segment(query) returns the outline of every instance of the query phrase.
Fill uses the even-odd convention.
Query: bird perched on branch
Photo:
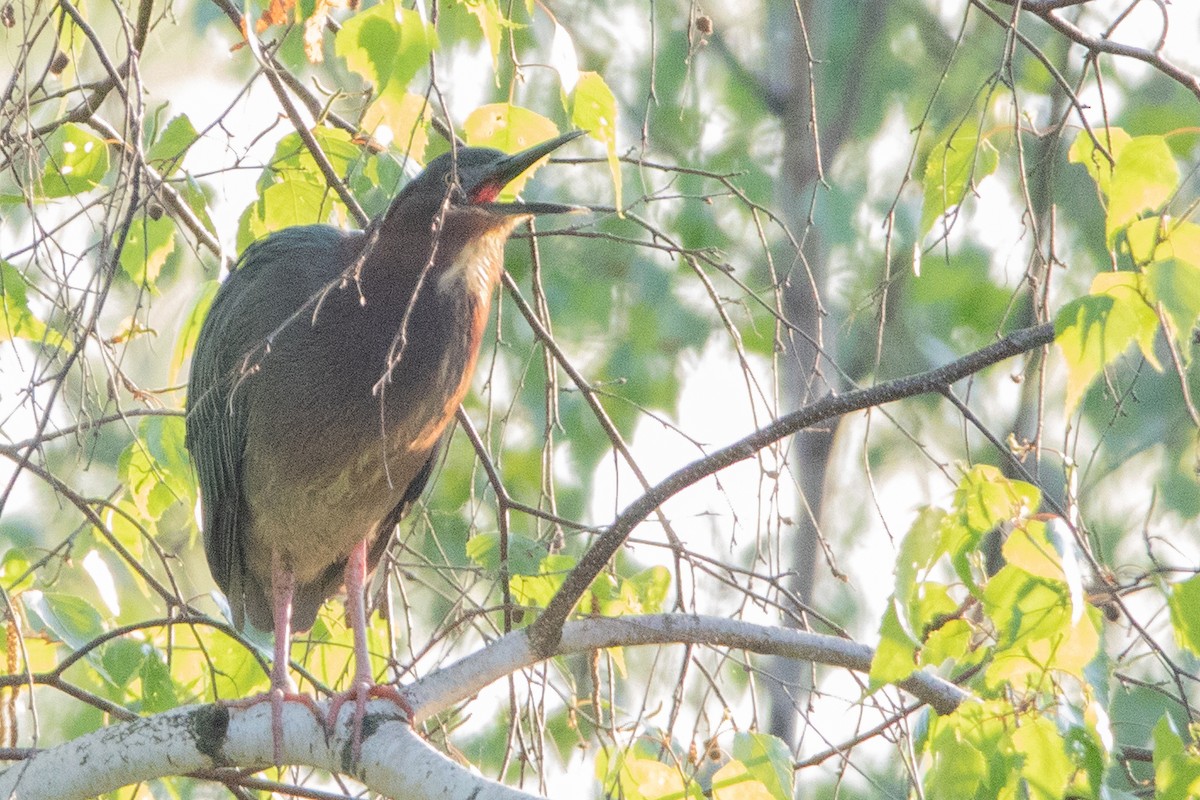
[[[576,130],[513,155],[486,148],[460,148],[433,160],[364,232],[349,232],[323,225],[290,227],[250,245],[218,292],[198,338],[192,362],[187,405],[187,445],[199,476],[206,555],[215,581],[228,598],[237,626],[246,618],[257,628],[276,633],[270,693],[245,702],[271,701],[275,762],[282,763],[282,716],[284,700],[301,700],[315,710],[312,700],[294,692],[287,672],[291,632],[310,628],[322,604],[345,583],[347,619],[353,630],[356,667],[353,686],[331,703],[330,725],[344,702],[354,700],[353,741],[357,759],[367,698],[383,695],[408,708],[395,688],[376,686],[367,653],[364,585],[385,549],[395,525],[419,497],[430,476],[440,444],[470,384],[493,294],[502,271],[504,243],[516,225],[534,215],[574,211],[575,207],[547,203],[495,202],[503,187],[559,147],[584,133]]]

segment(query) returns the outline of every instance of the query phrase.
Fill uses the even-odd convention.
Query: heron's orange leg
[[[306,706],[319,722],[324,723],[322,714],[314,699],[295,690],[288,672],[290,653],[292,604],[295,587],[294,574],[276,551],[272,555],[272,601],[274,620],[274,652],[271,675],[271,687],[269,691],[246,699],[222,702],[228,707],[244,709],[269,700],[271,704],[272,718],[273,758],[277,767],[283,766],[283,704],[288,701],[298,702]]]
[[[361,754],[362,734],[362,725],[365,714],[367,700],[371,698],[388,699],[395,703],[408,718],[412,719],[413,711],[403,693],[393,686],[377,684],[371,671],[367,640],[365,602],[364,598],[367,568],[367,542],[365,538],[355,545],[347,562],[345,580],[347,595],[346,608],[348,620],[353,632],[355,665],[355,673],[351,687],[347,691],[336,694],[331,701],[327,726],[331,731],[336,724],[342,705],[351,699],[356,703],[352,723],[352,761],[357,762]]]

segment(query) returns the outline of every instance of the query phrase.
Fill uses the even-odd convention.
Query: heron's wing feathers
[[[371,544],[368,553],[368,570],[373,571],[377,565],[391,538],[392,532],[420,498],[432,475],[440,451],[441,443],[440,440],[434,447],[425,463],[410,483],[402,499],[381,523]]]
[[[246,517],[242,481],[242,463],[247,434],[247,393],[242,385],[268,347],[274,334],[295,315],[309,296],[324,282],[335,278],[346,255],[346,233],[327,226],[306,226],[285,229],[251,245],[243,254],[236,269],[220,287],[199,336],[192,359],[186,418],[187,444],[199,478],[203,511],[203,532],[207,558],[216,583],[228,596],[236,623],[240,626],[245,610],[245,564],[241,548]],[[323,265],[320,271],[311,269],[311,265]]]

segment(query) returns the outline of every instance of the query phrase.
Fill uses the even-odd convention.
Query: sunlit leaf
[[[1157,210],[1163,206],[1177,188],[1179,181],[1178,167],[1164,138],[1160,136],[1139,136],[1127,143],[1117,156],[1108,193],[1108,206],[1106,218],[1106,234],[1110,245],[1118,232],[1137,219],[1141,212]]]
[[[35,342],[45,342],[53,347],[63,344],[63,337],[56,331],[48,327],[32,313],[27,303],[27,292],[26,279],[15,267],[0,260],[0,342],[15,338],[20,338]]]
[[[7,591],[12,594],[31,587],[33,583],[34,576],[28,554],[24,548],[13,546],[5,550],[0,558],[0,576],[3,580]]]
[[[943,510],[927,506],[921,510],[901,542],[896,561],[896,579],[895,596],[901,608],[908,608],[916,591],[917,575],[927,570],[945,552],[942,546],[943,542],[940,532],[946,514]]]
[[[940,667],[948,658],[963,666],[980,661],[986,654],[984,648],[972,649],[973,632],[970,623],[962,619],[950,619],[927,633],[919,652],[919,664],[923,666]]]
[[[639,603],[640,613],[661,613],[670,587],[671,579],[670,571],[662,566],[654,566],[636,573],[628,578],[622,580],[623,584],[631,587]]]
[[[1032,716],[1023,720],[1011,733],[1012,748],[1020,760],[1020,777],[1031,800],[1061,800],[1076,767],[1064,751],[1063,738],[1054,722],[1044,716]]]
[[[790,800],[794,794],[795,773],[791,751],[785,742],[777,737],[766,733],[740,732],[735,734],[731,750],[732,758],[743,766],[750,777],[767,791],[765,795],[740,793],[720,794],[723,798],[746,798],[762,796],[776,800]],[[718,783],[718,778],[725,769],[721,769],[713,779],[714,792]]]
[[[520,604],[543,608],[560,588],[567,574],[577,563],[573,557],[561,554],[552,554],[545,557],[540,564],[538,575],[513,575],[510,581],[511,590],[515,601]]]
[[[169,365],[168,379],[171,384],[179,383],[182,366],[192,354],[202,325],[221,282],[212,279],[199,285],[195,291],[195,301],[191,309],[184,318],[176,338]]]
[[[291,226],[328,222],[332,209],[341,207],[334,194],[326,186],[303,177],[282,180],[269,186],[260,196],[258,200],[246,209],[239,227],[238,248],[242,250],[254,241],[272,232]]]
[[[146,154],[148,162],[159,170],[164,177],[169,177],[181,168],[184,156],[189,148],[197,141],[198,133],[188,116],[184,113],[172,118],[162,130]]]
[[[1095,136],[1107,152],[1107,155],[1096,147],[1091,134],[1085,130],[1080,131],[1070,149],[1068,157],[1070,162],[1083,165],[1097,184],[1102,194],[1108,196],[1113,175],[1114,165],[1122,150],[1133,138],[1122,129],[1111,126],[1094,131]]]
[[[1178,731],[1174,730],[1169,716],[1163,715],[1153,729],[1154,755],[1154,800],[1192,800],[1200,795],[1200,758],[1185,749],[1183,737]]]
[[[394,87],[402,93],[418,71],[427,65],[429,57],[437,46],[437,37],[434,28],[422,20],[419,12],[404,7],[393,0],[384,0],[384,2],[360,12],[344,21],[335,41],[335,53],[345,59],[349,68],[373,84],[377,93],[382,93]]]
[[[665,800],[681,796],[684,790],[684,779],[678,769],[663,763],[646,759],[630,759],[626,761],[622,783],[629,786],[630,792],[625,796],[647,800]]]
[[[505,26],[509,24],[499,7],[497,0],[462,0],[464,7],[476,20],[487,43],[492,60],[493,71],[498,70],[499,66],[499,54],[502,41],[502,33]]]
[[[73,123],[66,123],[55,129],[46,139],[41,178],[38,184],[38,196],[48,199],[70,196],[88,191],[99,185],[109,168],[109,158],[108,147],[102,139]]]
[[[999,152],[976,128],[964,125],[934,145],[927,159],[923,176],[924,198],[921,219],[921,235],[927,234],[938,219],[963,201],[969,189],[981,179],[993,173],[999,165]]]
[[[1001,638],[986,674],[986,685],[997,689],[1007,685],[1023,690],[1043,690],[1053,673],[1063,673],[1082,678],[1084,668],[1094,659],[1099,647],[1098,611],[1089,607],[1073,621],[1066,587],[1031,577],[1017,566],[1007,565],[989,581],[983,597],[985,608]]]
[[[561,25],[555,22],[550,48],[549,64],[558,74],[564,97],[573,92],[580,78],[576,49],[570,33]]]
[[[972,594],[979,595],[978,576],[973,567],[979,546],[985,536],[1002,523],[1014,523],[1031,515],[1036,511],[1041,501],[1040,491],[1035,486],[1008,478],[995,467],[980,464],[974,467],[960,480],[954,496],[953,512],[942,517],[939,529],[939,550],[948,554],[955,571]]]
[[[170,217],[164,216],[154,219],[144,214],[134,218],[125,239],[120,258],[120,262],[124,272],[138,286],[153,287],[167,259],[175,248],[175,223]]]
[[[869,674],[870,688],[873,689],[905,679],[917,669],[916,654],[919,644],[904,628],[899,619],[894,600],[892,600],[885,611],[880,624],[880,640],[873,657]]]
[[[1157,217],[1138,221],[1132,224],[1127,232],[1127,240],[1136,263],[1143,264],[1152,260],[1163,261],[1175,258],[1200,267],[1200,225],[1185,221],[1169,221],[1164,218]]]
[[[1180,355],[1185,365],[1190,363],[1190,357],[1193,331],[1200,316],[1200,256],[1193,262],[1176,257],[1150,263],[1145,270],[1147,294],[1151,302],[1160,303],[1170,323],[1170,333],[1175,341]]]
[[[120,607],[113,575],[106,562],[97,551],[93,549],[87,553],[81,563],[84,570],[92,580],[102,601],[111,616],[116,618],[120,613]]]
[[[364,117],[362,124],[364,129],[379,138],[385,138],[402,153],[419,162],[423,162],[428,141],[428,128],[430,120],[430,108],[425,96],[390,89],[377,96]],[[386,126],[387,136],[383,137],[381,127]]]
[[[923,777],[925,796],[931,798],[956,798],[997,797],[1017,765],[1009,749],[1003,746],[1008,724],[1013,715],[1012,707],[1005,701],[964,702],[953,714],[935,716],[932,722],[926,746],[930,764]]]
[[[632,747],[613,753],[606,748],[599,753],[596,759],[596,777],[601,781],[607,796],[620,797],[626,800],[700,800],[696,784],[687,782],[677,767],[663,763],[655,758],[639,739]]]
[[[167,509],[176,502],[183,502],[190,506],[194,499],[195,488],[184,443],[184,424],[181,417],[167,416],[144,417],[138,427],[139,438],[129,444],[118,459],[118,473],[140,515],[147,520],[158,520]]]
[[[23,595],[31,626],[35,629],[51,634],[57,640],[76,650],[82,649],[105,631],[100,615],[92,605],[82,598],[74,595],[36,591],[28,591]]]
[[[509,153],[515,153],[557,136],[560,132],[552,121],[526,108],[506,103],[495,103],[476,108],[466,119],[463,126],[466,142],[469,146],[490,147]],[[500,199],[510,199],[520,194],[525,183],[541,163],[545,163],[543,159],[509,183],[500,195]]]
[[[1152,345],[1159,325],[1157,316],[1145,299],[1146,286],[1143,276],[1127,272],[1097,274],[1093,282],[1090,294],[1066,304],[1055,319],[1056,342],[1065,358],[1068,372],[1066,399],[1067,413],[1072,412],[1087,389],[1104,368],[1119,358],[1132,343],[1137,343],[1146,359],[1158,368]]]
[[[605,144],[614,191],[614,207],[622,209],[622,179],[617,148],[617,104],[612,92],[598,72],[580,72],[575,88],[572,107],[572,121],[575,126],[588,132],[591,137]]]
[[[1168,598],[1171,620],[1176,639],[1180,646],[1189,650],[1195,655],[1200,656],[1200,574],[1183,581],[1172,585]]]
[[[731,760],[720,768],[713,776],[711,797],[715,800],[787,800],[791,795],[776,794],[760,781],[756,779],[741,761]]]

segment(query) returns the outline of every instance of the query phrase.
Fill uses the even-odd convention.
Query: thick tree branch
[[[648,645],[683,644],[733,648],[766,655],[778,655],[864,672],[869,671],[874,649],[849,639],[705,615],[666,614],[658,615],[590,618],[568,622],[554,655],[584,653],[610,647]],[[406,692],[418,723],[509,674],[542,660],[525,631],[519,631],[499,639],[482,650],[413,683]],[[951,712],[970,695],[950,682],[920,671],[899,686],[943,714]]]
[[[201,773],[205,778],[241,780],[227,769],[264,769],[271,765],[273,743],[267,702],[243,710],[215,705],[193,706],[118,724],[33,755],[0,775],[0,797],[18,797],[22,800],[82,800],[141,781],[173,775]],[[347,706],[332,734],[327,737],[323,723],[298,702],[285,706],[283,753],[284,761],[350,775],[381,795],[411,799],[469,797],[479,800],[529,800],[533,795],[513,790],[476,775],[442,755],[421,739],[389,700],[369,703],[360,764],[349,764],[351,707]],[[705,645],[801,659],[862,672],[869,670],[874,649],[851,640],[716,617],[667,614],[573,621],[564,628],[557,654],[588,652],[607,647],[674,644]],[[541,660],[525,631],[517,631],[490,644],[479,651],[406,687],[416,723],[461,702],[495,681]],[[899,685],[941,713],[950,713],[971,695],[947,681],[920,671]]]
[[[530,628],[530,637],[539,652],[548,654],[556,650],[564,622],[584,593],[617,552],[634,528],[672,496],[725,468],[752,457],[761,450],[801,430],[852,412],[931,392],[938,392],[990,365],[1050,343],[1054,337],[1053,324],[1046,324],[1017,331],[985,348],[932,371],[837,395],[826,396],[776,420],[739,441],[690,464],[669,476],[628,506],[586,552],[542,613]]]

